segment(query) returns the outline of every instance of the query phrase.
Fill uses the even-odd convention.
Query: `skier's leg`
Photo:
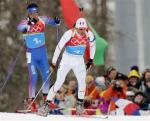
[[[85,80],[86,76],[86,70],[85,66],[84,61],[80,60],[82,61],[79,61],[79,65],[75,66],[73,69],[73,70],[78,82],[78,99],[79,99],[83,100],[85,95],[86,84]]]
[[[37,70],[36,66],[37,68],[37,64],[35,58],[36,57],[33,57],[32,53],[28,52],[26,53],[27,55],[28,71],[29,73],[29,100],[28,98],[25,102],[27,103],[24,103],[25,108],[30,109],[31,109],[32,112],[36,112],[37,110],[37,105],[36,101],[32,102],[34,100],[35,96],[36,88],[37,78],[38,74],[37,76]]]
[[[47,96],[49,90],[50,80],[49,73],[50,75],[50,70],[47,55],[46,57],[46,52],[44,52],[40,62],[39,63],[39,67],[42,77],[43,84],[44,84],[42,92],[43,92],[43,95],[44,97]]]
[[[62,58],[62,61],[59,66],[57,73],[57,76],[55,84],[52,86],[48,94],[47,99],[47,100],[52,101],[52,100],[57,92],[61,87],[65,80],[67,73],[70,71],[71,67],[69,64],[70,63],[66,63],[69,61],[65,62]]]
[[[28,63],[28,67],[29,79],[29,98],[34,98],[35,96],[36,87],[37,79],[37,71],[35,65],[36,64],[32,61],[31,63]]]
[[[77,61],[79,62],[78,65],[73,68],[73,70],[77,79],[78,83],[78,97],[76,107],[76,113],[79,115],[83,114],[84,113],[85,113],[83,105],[83,102],[85,94],[86,85],[85,81],[86,75],[86,71],[84,61],[81,59]]]
[[[53,99],[58,90],[60,89],[65,80],[65,78],[67,74],[71,68],[70,64],[67,62],[69,62],[69,58],[66,57],[68,56],[63,56],[57,72],[57,76],[55,84],[52,86],[48,93],[46,101],[42,106],[42,107],[38,109],[38,114],[43,116],[47,116],[49,111],[51,108],[51,104],[52,104],[51,102]]]

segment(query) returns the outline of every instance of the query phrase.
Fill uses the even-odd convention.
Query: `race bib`
[[[71,53],[69,54],[80,55],[84,55],[85,50],[86,46],[67,46],[66,48],[66,52]]]
[[[44,33],[37,33],[33,34],[27,34],[23,35],[27,48],[31,48],[29,49],[36,48],[41,47],[41,46],[45,45],[45,37]]]

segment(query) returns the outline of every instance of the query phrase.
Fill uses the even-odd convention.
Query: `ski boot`
[[[79,101],[79,99],[76,104],[76,114],[79,115],[86,114],[85,109],[84,111],[83,101]]]
[[[49,104],[51,103],[47,101],[44,103],[43,104],[38,110],[37,114],[41,116],[45,116],[44,117],[48,116],[48,115],[50,111]]]
[[[32,114],[33,113],[37,112],[38,106],[37,102],[32,100],[34,100],[34,98],[26,98],[24,101],[24,109],[29,110],[31,110]]]
[[[47,94],[45,93],[43,93],[42,100],[43,104],[44,103],[46,102]]]

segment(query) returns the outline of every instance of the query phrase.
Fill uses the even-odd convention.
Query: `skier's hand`
[[[60,25],[60,19],[57,17],[55,17],[54,20],[57,25]]]
[[[93,59],[89,59],[88,63],[86,64],[86,68],[87,70],[93,66]]]
[[[50,67],[51,72],[53,72],[55,70],[56,66],[56,64],[52,63],[51,62]]]
[[[23,34],[27,33],[27,28],[25,28],[22,32]]]
[[[83,9],[85,8],[81,7],[80,6],[79,11],[83,12],[85,10]]]
[[[28,25],[33,25],[37,23],[38,21],[38,20],[34,18],[26,17],[26,18]]]

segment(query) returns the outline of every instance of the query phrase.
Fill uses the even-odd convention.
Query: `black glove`
[[[57,25],[61,24],[60,23],[60,19],[57,17],[55,17],[54,20]]]
[[[26,19],[28,23],[28,25],[33,25],[37,23],[39,21],[37,19],[28,17]]]
[[[89,59],[88,63],[86,65],[86,69],[89,69],[93,64],[93,59]]]
[[[84,11],[84,9],[82,6],[80,9],[79,7],[79,11],[82,11],[80,12]]]
[[[27,34],[27,28],[26,28],[21,32],[25,34],[26,32]]]
[[[52,63],[51,62],[50,67],[51,71],[53,72],[55,70],[56,66]]]

